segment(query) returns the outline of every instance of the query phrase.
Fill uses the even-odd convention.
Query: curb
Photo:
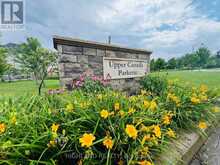
[[[207,136],[203,136],[197,133],[193,132],[182,132],[179,139],[171,141],[166,150],[160,154],[158,160],[156,160],[155,164],[158,165],[188,165],[194,156],[196,154],[206,141],[211,133],[214,132],[215,128],[215,127],[208,130],[207,128],[206,132]]]

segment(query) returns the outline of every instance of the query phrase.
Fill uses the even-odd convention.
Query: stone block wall
[[[119,58],[136,59],[140,59],[145,60],[149,63],[148,71],[149,73],[150,61],[150,56],[151,52],[143,50],[126,48],[121,47],[113,45],[99,43],[87,41],[79,40],[69,38],[57,37],[57,36],[53,38],[54,42],[54,46],[58,51],[59,58],[58,61],[59,74],[60,78],[60,82],[62,86],[66,86],[67,84],[71,84],[73,80],[79,78],[80,74],[87,73],[98,76],[103,76],[103,57],[114,57]],[[127,90],[131,92],[135,91],[139,89],[139,82],[140,78],[131,78],[127,79],[118,79],[109,81],[114,89],[123,90]]]

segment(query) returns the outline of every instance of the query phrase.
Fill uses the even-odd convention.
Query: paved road
[[[194,159],[189,165],[220,165],[220,128],[217,128],[215,132],[209,137],[207,141],[197,154]]]

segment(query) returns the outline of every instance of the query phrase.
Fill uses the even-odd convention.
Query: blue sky
[[[44,47],[53,48],[52,39],[52,35],[58,35],[97,41],[106,42],[108,35],[111,35],[113,43],[136,48],[141,48],[153,51],[153,58],[162,57],[167,59],[173,57],[178,57],[186,53],[191,52],[193,48],[198,48],[202,43],[208,47],[213,53],[220,49],[220,0],[213,0],[209,1],[205,0],[110,0],[106,1],[100,0],[43,0],[26,0],[26,21],[25,30],[12,32],[10,31],[2,31],[1,43],[6,43],[11,42],[20,43],[30,36],[37,37],[42,42]]]

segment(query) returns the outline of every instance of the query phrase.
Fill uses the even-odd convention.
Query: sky
[[[53,49],[52,36],[57,35],[101,42],[106,42],[110,34],[112,38],[112,43],[134,48],[142,48],[153,52],[153,58],[161,57],[167,59],[174,57],[179,57],[196,49],[203,44],[207,47],[214,53],[220,49],[220,0],[132,0],[46,0],[25,0],[25,30],[20,31],[1,31],[0,43],[5,44],[10,42],[17,43],[25,42],[27,37],[37,37],[44,47]]]

